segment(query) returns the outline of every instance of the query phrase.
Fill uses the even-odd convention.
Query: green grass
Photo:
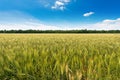
[[[120,34],[0,34],[0,80],[120,80]]]

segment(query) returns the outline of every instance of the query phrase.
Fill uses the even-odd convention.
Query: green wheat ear
[[[0,34],[0,80],[120,80],[120,53],[120,34],[114,34],[116,35],[108,34],[36,34],[16,34],[18,35],[12,34]]]

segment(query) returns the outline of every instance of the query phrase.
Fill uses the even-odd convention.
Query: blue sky
[[[120,5],[120,0],[0,0],[0,30],[3,29],[41,29],[39,30],[48,29],[106,29],[104,30],[111,29],[120,29],[120,9],[119,11]]]

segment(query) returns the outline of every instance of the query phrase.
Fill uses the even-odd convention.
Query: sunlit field
[[[120,80],[120,34],[0,34],[0,80]]]

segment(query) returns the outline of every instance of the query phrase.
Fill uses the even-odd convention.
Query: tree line
[[[88,30],[84,29],[86,30],[0,30],[0,33],[120,33],[120,30]]]

